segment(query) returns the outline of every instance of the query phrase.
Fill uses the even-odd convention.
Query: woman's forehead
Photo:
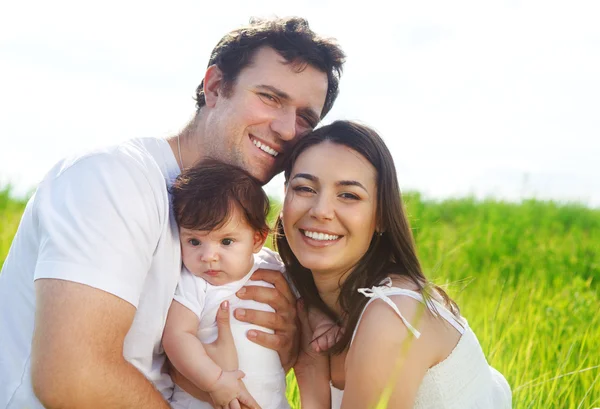
[[[336,144],[329,141],[325,141],[317,145],[312,146],[308,148],[298,156],[292,169],[291,178],[298,173],[306,173],[316,177],[320,180],[330,180],[334,181],[345,180],[357,180],[367,182],[376,183],[377,172],[373,165],[362,155],[353,149],[344,145]]]

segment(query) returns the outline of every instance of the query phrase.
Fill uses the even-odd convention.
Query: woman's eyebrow
[[[337,187],[338,186],[356,186],[364,190],[368,193],[367,189],[364,185],[359,182],[355,180],[344,180],[336,182]],[[319,178],[313,175],[305,173],[299,173],[295,175],[290,179],[293,180],[299,178],[307,179],[314,182],[318,182]]]
[[[356,186],[361,188],[367,192],[368,194],[366,187],[359,182],[354,180],[343,180],[335,183],[337,184],[335,185],[342,186]]]
[[[315,176],[310,174],[304,173],[298,173],[292,177],[291,180],[297,179],[298,178],[302,178],[307,179],[311,181],[317,182],[318,181],[318,177]]]

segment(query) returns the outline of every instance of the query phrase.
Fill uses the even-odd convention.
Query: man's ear
[[[221,87],[223,84],[223,74],[221,70],[215,65],[211,65],[207,70],[205,74],[203,86],[204,93],[206,105],[212,107],[215,105],[218,98],[221,92]]]
[[[258,231],[257,230],[254,234],[254,243],[253,252],[255,253],[259,252],[262,248],[268,236],[268,233],[264,233],[264,234]]]

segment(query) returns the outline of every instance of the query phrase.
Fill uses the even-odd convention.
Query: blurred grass
[[[516,204],[490,200],[482,201],[466,198],[437,201],[428,200],[413,192],[403,196],[413,228],[421,261],[427,276],[437,283],[443,285],[457,302],[479,339],[490,363],[505,375],[513,390],[513,407],[520,409],[556,408],[577,409],[600,407],[600,210],[577,205],[531,200]],[[10,186],[0,190],[0,261],[4,261],[26,202],[12,198]],[[293,374],[289,374],[288,396],[294,408],[300,407]],[[277,203],[273,203],[272,220],[279,212]]]

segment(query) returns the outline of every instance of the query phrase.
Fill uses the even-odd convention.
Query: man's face
[[[301,136],[311,131],[318,122],[325,101],[328,83],[326,74],[309,65],[299,72],[297,65],[287,63],[274,49],[266,47],[256,51],[252,63],[240,72],[227,97],[220,91],[205,108],[207,116],[202,149],[205,157],[212,157],[243,168],[263,183],[267,183],[274,175],[281,171],[286,156]]]

